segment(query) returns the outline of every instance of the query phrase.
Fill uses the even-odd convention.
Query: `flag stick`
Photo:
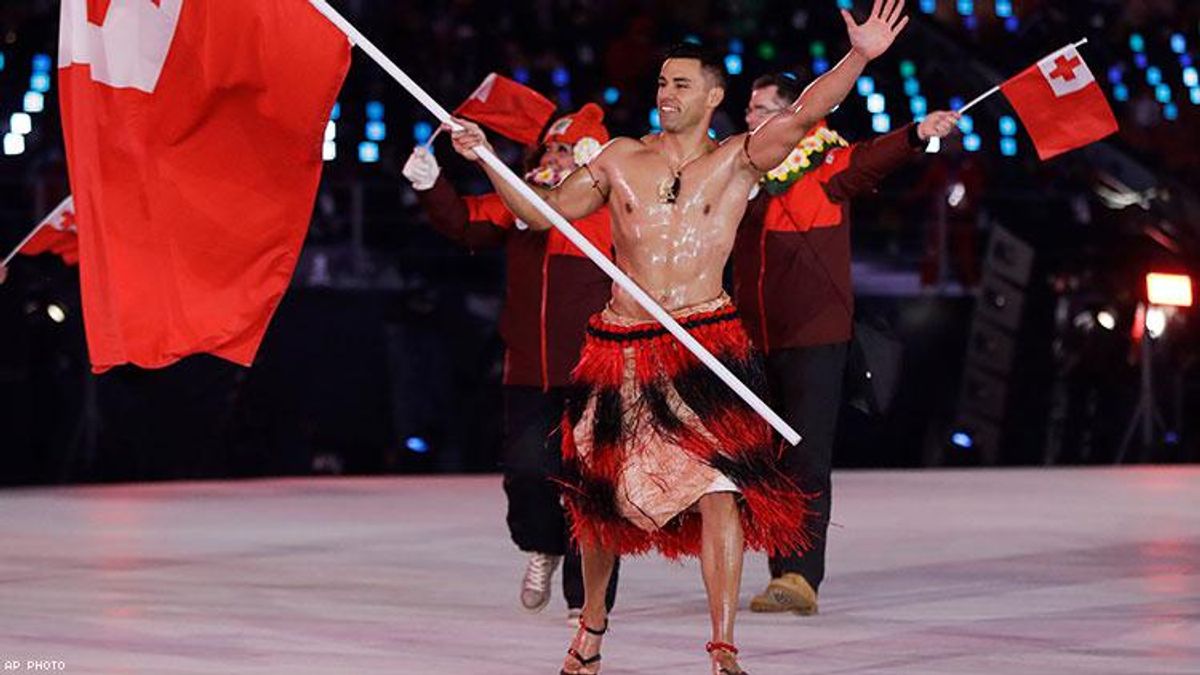
[[[72,200],[72,196],[68,196],[61,202],[40,222],[31,230],[28,234],[0,263],[0,267],[4,267],[8,265],[13,258],[18,254],[23,247],[27,245],[42,228],[49,224],[61,214]]]
[[[999,91],[1000,91],[1000,85],[997,85],[968,103],[957,111],[960,114],[962,114]],[[1068,46],[1077,48],[1088,43],[1088,38],[1083,38],[1083,39]]]
[[[441,132],[443,128],[442,126],[438,126],[432,133],[429,138],[423,146],[427,151],[431,151],[434,142],[437,138]]]
[[[564,218],[546,203],[491,152],[481,147],[475,149],[478,156],[545,217],[565,236],[677,339],[792,445],[798,444],[801,439],[800,435],[768,406],[681,326],[673,318]],[[412,95],[439,120],[453,129],[458,127],[447,111],[352,25],[325,0],[309,0],[312,5],[325,16]]]

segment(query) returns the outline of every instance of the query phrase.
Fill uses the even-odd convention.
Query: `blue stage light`
[[[527,67],[516,67],[513,72],[513,79],[522,84],[528,84],[530,80],[530,73]]]
[[[383,121],[373,120],[366,123],[365,136],[369,141],[380,142],[385,140],[387,134],[386,125]]]
[[[1113,96],[1117,101],[1124,102],[1129,101],[1129,91],[1127,86],[1123,84],[1118,84],[1113,86]]]
[[[963,16],[973,16],[975,9],[974,0],[957,0],[956,4],[958,13]]]
[[[813,71],[815,75],[821,75],[827,72],[830,68],[828,60],[823,57],[820,57],[813,60]]]
[[[906,96],[913,97],[920,95],[920,86],[919,81],[913,78],[909,78],[904,81],[904,89]]]
[[[1016,134],[1018,126],[1013,116],[1005,115],[999,118],[999,128],[1002,135],[1007,136],[1012,136]]]
[[[1011,137],[1003,137],[1000,142],[1000,146],[1002,155],[1010,157],[1017,155],[1018,149],[1017,139]]]
[[[1174,121],[1178,119],[1179,113],[1177,105],[1173,103],[1169,103],[1164,106],[1163,113],[1165,119],[1169,121]]]
[[[51,86],[51,79],[49,74],[45,72],[37,72],[32,75],[30,79],[30,90],[31,90],[41,93],[45,93],[49,91]]]
[[[1151,66],[1146,71],[1146,79],[1148,84],[1155,86],[1162,82],[1162,71],[1157,67]]]
[[[614,105],[618,103],[620,99],[620,91],[615,87],[609,87],[605,89],[603,97],[606,104],[610,105]]]
[[[959,129],[965,134],[972,134],[974,131],[974,121],[972,116],[966,114],[961,116],[958,125]]]
[[[362,141],[358,147],[358,151],[359,161],[363,163],[375,163],[379,161],[380,153],[377,143],[370,141]]]
[[[1184,54],[1187,50],[1187,44],[1186,37],[1180,33],[1174,33],[1170,39],[1170,43],[1172,51],[1177,54]]]
[[[1132,51],[1136,53],[1140,53],[1144,51],[1145,47],[1145,42],[1143,36],[1139,33],[1134,33],[1130,35],[1129,41],[1129,45]]]
[[[920,0],[919,5],[921,11],[926,14],[932,14],[936,13],[937,7],[937,0]]]
[[[963,145],[965,150],[969,152],[975,152],[979,151],[982,145],[981,138],[978,134],[971,133],[973,134],[967,134],[963,139]]]
[[[995,13],[998,18],[1009,18],[1013,16],[1013,4],[1011,0],[996,0],[995,5]]]
[[[973,447],[973,440],[971,434],[961,431],[957,431],[952,434],[951,441],[955,446],[965,449],[969,449]]]
[[[874,114],[885,112],[886,108],[886,100],[883,94],[877,93],[873,93],[867,97],[867,107],[868,111]]]
[[[569,86],[570,82],[570,75],[568,69],[562,66],[555,67],[551,74],[551,80],[553,85],[558,88],[563,88]]]
[[[1172,99],[1172,92],[1169,86],[1165,84],[1159,84],[1155,89],[1155,96],[1157,101],[1164,104],[1170,102]]]
[[[890,116],[886,113],[879,113],[872,116],[872,128],[875,133],[887,133],[891,131],[891,123]]]
[[[52,58],[47,54],[36,54],[33,58],[32,64],[34,73],[49,73],[52,68]]]
[[[729,75],[740,75],[742,72],[743,65],[741,56],[737,54],[729,54],[724,58],[725,69]]]
[[[928,110],[927,100],[922,96],[915,96],[910,101],[910,110],[914,118],[919,117],[923,117],[927,114]]]
[[[414,124],[413,129],[413,135],[414,141],[418,144],[425,144],[429,139],[433,132],[433,127],[429,122],[419,121]]]
[[[335,103],[331,112],[330,119],[336,121],[340,119],[341,113],[341,109],[340,102],[335,102]]]
[[[869,76],[863,76],[858,78],[856,85],[859,96],[868,96],[875,92],[875,83],[873,78]]]
[[[385,112],[384,105],[378,101],[369,101],[366,105],[366,115],[368,120],[377,121],[383,120]]]
[[[414,436],[409,438],[405,441],[405,445],[408,450],[414,453],[423,454],[427,453],[429,449],[428,443],[421,437]]]

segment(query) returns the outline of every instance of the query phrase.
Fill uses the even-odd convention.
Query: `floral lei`
[[[763,180],[763,187],[770,195],[778,195],[784,193],[798,180],[814,167],[822,165],[827,153],[835,148],[849,146],[848,142],[836,132],[826,127],[822,127],[802,139],[785,161],[767,173]]]

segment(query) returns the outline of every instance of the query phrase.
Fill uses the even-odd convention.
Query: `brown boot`
[[[792,573],[788,573],[779,578],[772,579],[763,593],[753,597],[750,604],[751,611],[761,613],[774,613],[789,612],[804,616],[814,615],[818,613],[818,602],[817,593],[803,576]]]

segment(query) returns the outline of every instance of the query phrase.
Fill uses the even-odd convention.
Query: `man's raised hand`
[[[841,13],[846,25],[853,50],[868,60],[874,59],[883,54],[892,44],[897,36],[907,25],[909,18],[902,13],[906,0],[875,0],[869,19],[859,25],[849,11],[842,9]]]

